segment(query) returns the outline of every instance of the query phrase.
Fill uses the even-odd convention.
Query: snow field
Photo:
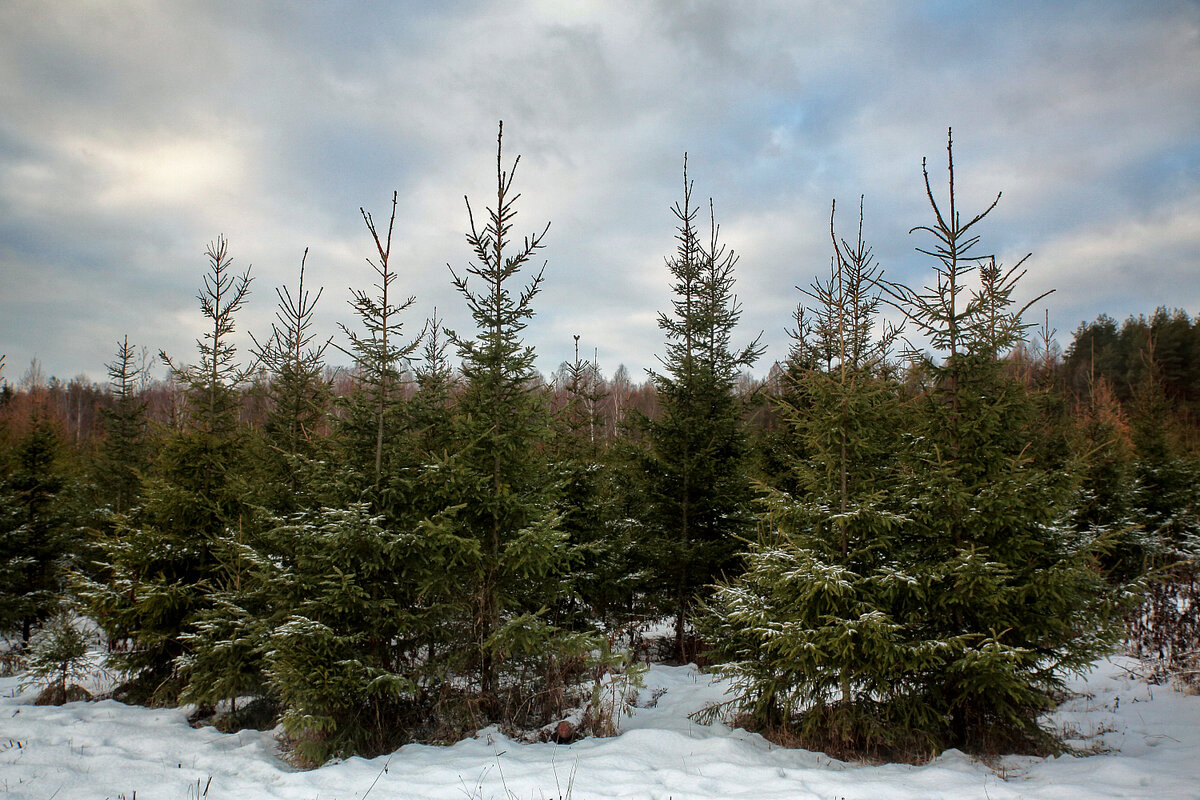
[[[0,796],[44,800],[173,798],[323,800],[363,798],[505,800],[644,798],[683,800],[732,797],[759,800],[909,800],[1037,798],[1141,798],[1165,800],[1200,798],[1200,699],[1164,686],[1149,686],[1136,675],[1137,661],[1118,656],[1098,663],[1091,674],[1072,683],[1078,694],[1053,715],[1051,722],[1069,732],[1076,747],[1096,754],[1043,759],[1010,756],[987,764],[951,750],[925,766],[849,764],[812,752],[780,748],[753,734],[719,725],[701,726],[689,720],[687,714],[723,697],[723,686],[691,667],[651,666],[634,715],[624,720],[622,736],[606,739],[586,739],[569,746],[516,743],[492,729],[449,747],[409,745],[388,756],[370,759],[355,758],[309,771],[296,770],[280,758],[273,733],[249,731],[227,734],[187,725],[187,710],[134,708],[113,701],[79,702],[56,708],[32,706],[36,689],[20,690],[17,677],[0,680]]]

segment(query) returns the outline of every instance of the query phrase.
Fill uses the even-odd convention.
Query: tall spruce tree
[[[1000,201],[964,222],[956,203],[952,139],[948,139],[949,207],[938,204],[925,168],[925,190],[936,221],[913,229],[932,236],[934,245],[917,249],[934,259],[934,282],[919,291],[891,283],[888,290],[917,333],[928,339],[936,356],[910,349],[917,373],[924,378],[907,484],[897,489],[906,504],[905,539],[914,550],[912,577],[921,601],[906,622],[919,637],[939,645],[928,660],[912,664],[914,678],[946,724],[930,732],[939,745],[986,751],[1054,747],[1053,739],[1038,726],[1038,716],[1051,706],[1067,672],[1084,669],[1114,643],[1114,601],[1095,565],[1098,543],[1069,525],[1071,487],[1065,476],[1038,469],[1029,454],[1034,403],[1024,384],[1006,369],[1002,357],[1022,340],[1027,326],[1014,297],[1024,261],[1005,270],[990,256],[978,254],[975,227]]]
[[[464,387],[458,402],[460,451],[453,457],[450,480],[459,487],[456,516],[463,538],[471,542],[471,556],[462,563],[461,588],[468,599],[471,628],[469,660],[477,670],[482,707],[491,718],[512,718],[519,708],[557,714],[557,709],[539,709],[527,699],[553,697],[541,687],[512,682],[516,666],[542,665],[525,671],[539,684],[557,672],[556,662],[564,640],[545,619],[544,612],[562,595],[571,551],[552,504],[552,487],[547,479],[540,446],[548,439],[547,413],[534,366],[535,350],[523,342],[522,333],[534,313],[532,301],[541,287],[544,265],[519,289],[513,284],[542,247],[548,226],[516,243],[511,237],[518,195],[511,190],[519,158],[507,172],[502,160],[503,128],[500,124],[496,163],[497,196],[495,206],[488,209],[485,223],[480,227],[467,200],[470,230],[466,238],[476,257],[461,275],[451,267],[454,285],[465,300],[477,330],[472,338],[447,330],[448,339],[459,352]]]
[[[924,745],[920,731],[936,715],[913,694],[908,672],[929,655],[930,646],[905,629],[908,582],[900,539],[904,518],[893,508],[903,411],[888,355],[896,331],[879,322],[881,272],[863,241],[861,205],[856,244],[837,238],[831,213],[832,260],[828,278],[811,283],[798,312],[786,392],[777,402],[787,435],[797,440],[788,464],[792,474],[767,492],[759,539],[750,549],[745,573],[718,588],[708,607],[704,627],[722,672],[734,679],[736,705],[768,733],[843,757],[910,752]]]
[[[242,480],[245,463],[243,439],[239,425],[239,388],[251,371],[239,364],[234,337],[236,315],[248,297],[251,279],[249,267],[241,274],[234,273],[226,239],[221,236],[205,250],[210,265],[197,300],[210,328],[197,342],[198,364],[180,364],[161,354],[174,379],[184,388],[184,408],[180,428],[169,437],[156,461],[154,475],[145,485],[143,505],[120,521],[102,543],[103,555],[96,579],[85,579],[81,591],[90,613],[113,640],[126,640],[128,647],[112,651],[109,661],[128,678],[125,695],[137,701],[174,702],[187,681],[186,669],[199,623],[215,604],[214,594],[241,580],[244,570],[240,557],[246,539],[254,535],[255,521]]]
[[[741,311],[732,291],[737,255],[722,244],[710,201],[710,234],[707,246],[700,240],[685,156],[683,198],[672,209],[678,224],[676,254],[667,261],[674,294],[671,312],[660,312],[658,322],[667,339],[662,372],[650,371],[661,407],[660,418],[646,421],[648,450],[642,466],[648,480],[649,526],[657,575],[651,592],[663,598],[663,610],[674,617],[676,658],[688,659],[687,633],[695,601],[733,563],[739,538],[753,527],[747,506],[751,493],[744,462],[747,448],[734,384],[741,369],[752,366],[763,351],[758,338],[739,351],[732,351],[730,341]]]

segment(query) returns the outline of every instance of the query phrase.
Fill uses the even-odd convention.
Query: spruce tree
[[[880,271],[863,241],[861,206],[857,243],[852,245],[831,232],[834,253],[828,278],[810,284],[798,314],[786,394],[778,402],[786,433],[797,442],[784,486],[769,489],[758,540],[749,551],[745,573],[717,588],[703,625],[722,673],[733,678],[736,696],[732,702],[770,734],[843,757],[908,753],[928,747],[920,732],[936,715],[912,690],[911,671],[935,649],[906,630],[906,602],[912,601],[901,535],[905,519],[893,507],[903,409],[887,356],[896,332],[878,322]]]
[[[700,240],[685,156],[683,198],[672,209],[678,223],[676,255],[667,261],[675,296],[670,313],[660,312],[658,322],[667,339],[662,372],[650,371],[661,407],[660,418],[646,421],[648,449],[644,463],[649,504],[647,524],[657,573],[650,591],[662,599],[663,609],[675,619],[675,655],[680,661],[689,657],[686,636],[696,598],[733,564],[739,537],[747,533],[752,523],[747,508],[751,492],[744,464],[747,447],[734,383],[741,369],[752,365],[763,351],[758,338],[738,352],[731,349],[731,335],[740,317],[740,308],[732,292],[737,256],[722,244],[710,201],[710,238],[706,247]]]
[[[65,590],[65,579],[80,540],[62,493],[67,484],[62,461],[62,442],[59,430],[43,409],[35,408],[27,431],[16,441],[10,473],[0,481],[0,632],[18,632],[23,644],[28,643],[34,628],[56,611]]]
[[[116,530],[101,543],[104,552],[96,580],[86,579],[82,592],[91,615],[113,640],[125,640],[129,647],[111,653],[110,662],[128,678],[127,696],[138,701],[174,702],[187,682],[188,655],[193,654],[198,622],[214,607],[215,595],[240,581],[240,548],[256,527],[242,480],[244,468],[244,445],[238,423],[238,389],[250,372],[239,364],[234,342],[235,317],[249,295],[250,273],[234,274],[226,240],[221,236],[206,251],[210,266],[197,299],[210,328],[197,343],[199,362],[181,365],[160,354],[184,392],[184,412],[179,430],[169,437],[157,459],[155,474],[145,485],[143,506],[117,523]]]
[[[143,476],[149,464],[149,434],[146,402],[138,396],[137,385],[143,374],[143,368],[135,364],[135,352],[126,335],[118,344],[115,359],[106,365],[114,401],[113,407],[101,410],[104,420],[105,438],[102,444],[96,470],[96,480],[105,499],[116,514],[124,513],[137,503],[140,497]]]
[[[511,190],[519,158],[507,172],[502,161],[503,127],[501,123],[496,158],[497,197],[481,227],[467,202],[470,230],[466,238],[476,257],[461,275],[451,267],[453,283],[466,302],[477,330],[472,338],[447,330],[448,339],[458,351],[464,387],[458,402],[460,451],[453,456],[447,481],[458,487],[456,520],[462,537],[472,542],[472,556],[463,563],[459,574],[471,625],[469,659],[477,671],[481,704],[489,717],[512,719],[519,709],[556,714],[555,708],[540,709],[524,701],[531,697],[551,699],[542,683],[554,676],[563,639],[542,615],[564,592],[561,578],[567,573],[570,550],[556,513],[540,450],[548,436],[546,407],[534,366],[535,350],[522,341],[522,333],[534,312],[532,302],[541,287],[544,265],[519,289],[514,283],[540,250],[549,225],[518,243],[511,238],[518,196]],[[542,665],[524,672],[539,676],[532,686],[515,680],[515,669],[522,665]]]
[[[403,339],[403,314],[415,301],[414,295],[398,301],[394,285],[397,273],[390,261],[399,193],[393,192],[391,214],[386,231],[381,233],[371,214],[359,208],[376,250],[376,259],[366,259],[378,277],[375,295],[353,288],[351,305],[366,332],[359,333],[340,325],[350,341],[348,348],[338,348],[354,359],[359,388],[349,402],[349,415],[346,426],[349,436],[348,455],[358,460],[360,452],[373,454],[373,463],[362,466],[373,475],[374,486],[378,489],[382,485],[385,463],[385,450],[395,437],[402,378],[410,356],[420,344],[421,335],[407,342]]]
[[[412,739],[432,736],[441,723],[434,709],[438,679],[446,666],[440,658],[430,658],[428,646],[443,619],[432,617],[429,600],[421,595],[432,543],[439,539],[430,522],[404,533],[386,529],[364,502],[341,509],[325,508],[300,512],[267,534],[274,556],[257,564],[259,585],[269,587],[274,613],[260,650],[265,657],[268,688],[283,704],[281,721],[290,751],[304,763],[317,765],[332,757],[383,754]]]
[[[254,353],[259,364],[268,374],[270,379],[267,390],[271,408],[264,428],[268,440],[281,454],[308,455],[316,450],[316,443],[327,412],[331,391],[325,375],[324,353],[330,342],[318,342],[312,329],[316,305],[324,290],[319,288],[314,296],[305,286],[304,274],[308,251],[306,247],[301,261],[298,284],[295,295],[286,287],[276,287],[278,303],[270,334],[261,344],[255,339]]]
[[[934,245],[917,249],[934,259],[935,281],[919,291],[891,283],[889,291],[915,330],[929,341],[937,357],[910,349],[916,371],[926,380],[917,403],[919,418],[910,456],[910,482],[897,490],[907,503],[905,537],[914,549],[916,597],[923,599],[907,621],[917,636],[939,644],[933,658],[912,667],[931,704],[947,722],[933,734],[941,745],[980,750],[1054,747],[1051,737],[1038,727],[1037,718],[1051,706],[1067,672],[1086,669],[1115,639],[1115,607],[1094,563],[1100,546],[1068,523],[1072,487],[1065,476],[1038,469],[1029,455],[1034,404],[1023,383],[1006,370],[1002,357],[1022,340],[1027,326],[1014,299],[1024,260],[1008,270],[975,249],[980,239],[973,229],[1000,201],[964,222],[956,204],[952,142],[948,144],[949,204],[945,210],[936,200],[925,168],[925,190],[936,221],[914,229],[934,237]]]
[[[321,288],[314,294],[305,284],[306,249],[301,261],[298,283],[294,293],[286,286],[276,288],[277,306],[270,333],[261,343],[253,335],[255,357],[262,372],[263,388],[268,404],[256,466],[259,502],[277,514],[286,514],[299,508],[303,502],[305,482],[300,476],[313,462],[329,456],[329,445],[325,430],[332,401],[332,387],[325,373],[324,354],[331,341],[319,341],[313,331],[315,308],[322,294]]]
[[[446,353],[450,344],[445,337],[443,324],[434,308],[434,314],[426,326],[427,333],[423,340],[421,361],[414,369],[416,392],[407,409],[407,421],[411,433],[415,438],[413,450],[423,458],[440,455],[444,457],[452,446],[452,434],[456,380]]]
[[[632,516],[622,513],[619,501],[625,493],[614,458],[607,445],[608,421],[602,412],[606,386],[596,361],[579,356],[579,335],[575,336],[574,359],[561,365],[560,405],[555,418],[554,474],[560,489],[556,503],[562,516],[562,529],[567,533],[579,556],[571,577],[576,591],[558,611],[560,618],[580,628],[599,622],[612,631],[630,622],[633,597],[643,582],[636,556],[636,544],[624,522]]]
[[[1142,524],[1143,536],[1149,547],[1133,556],[1149,556],[1144,563],[1152,570],[1140,608],[1131,618],[1129,637],[1134,651],[1149,661],[1155,674],[1164,679],[1175,676],[1192,685],[1199,683],[1197,668],[1200,663],[1200,460],[1183,449],[1170,399],[1163,384],[1157,357],[1157,340],[1151,337],[1143,354],[1145,377],[1135,389],[1131,406],[1131,437],[1136,455],[1133,466],[1135,481],[1132,495],[1133,515]]]

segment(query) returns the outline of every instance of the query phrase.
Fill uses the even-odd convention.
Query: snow
[[[1157,800],[1200,797],[1200,698],[1140,680],[1135,660],[1113,656],[1072,686],[1079,693],[1052,716],[1051,723],[1071,733],[1075,746],[1094,755],[1051,758],[1008,757],[986,764],[953,750],[923,766],[846,764],[817,753],[779,748],[756,735],[721,725],[701,726],[689,720],[687,714],[723,697],[724,686],[692,667],[651,666],[634,715],[624,720],[623,733],[616,738],[583,740],[569,746],[516,743],[491,730],[449,747],[409,745],[388,756],[368,760],[356,758],[309,771],[296,770],[280,758],[273,733],[248,731],[232,734],[188,726],[185,710],[135,708],[109,700],[46,708],[32,705],[36,689],[21,690],[19,678],[0,678],[0,797],[70,800],[74,798],[137,800],[203,798],[322,800],[363,798],[539,800],[543,798],[738,798],[803,800],[1017,798],[1153,798]]]

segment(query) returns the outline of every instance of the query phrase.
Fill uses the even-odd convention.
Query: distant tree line
[[[17,654],[89,617],[103,630],[120,700],[152,704],[190,703],[223,729],[282,723],[287,748],[299,764],[387,752],[408,741],[451,742],[493,723],[514,734],[561,736],[554,724],[579,708],[577,735],[614,733],[641,660],[697,661],[732,679],[733,693],[708,711],[777,740],[842,755],[918,760],[954,746],[977,752],[1054,752],[1061,743],[1037,721],[1055,703],[1066,677],[1125,640],[1165,675],[1197,672],[1199,324],[1181,310],[1081,325],[1064,354],[1045,328],[1036,336],[1016,295],[1025,262],[1006,268],[984,249],[979,231],[993,206],[968,216],[956,204],[952,147],[946,186],[924,171],[931,220],[913,230],[932,270],[919,289],[888,281],[865,239],[861,203],[855,236],[843,237],[831,210],[829,267],[810,280],[803,264],[789,353],[759,381],[749,376],[764,352],[757,339],[737,339],[736,254],[723,243],[714,202],[697,203],[686,161],[667,272],[673,303],[660,313],[659,368],[635,379],[622,366],[609,378],[576,336],[573,360],[542,377],[524,332],[538,300],[550,227],[516,230],[516,159],[506,163],[500,129],[495,196],[483,210],[467,203],[467,249],[448,275],[473,320],[468,331],[415,319],[394,250],[396,194],[385,219],[362,209],[369,266],[349,296],[357,321],[329,341],[314,334],[324,292],[305,283],[306,250],[294,285],[275,288],[276,318],[244,354],[233,345],[239,311],[251,300],[252,270],[238,268],[224,237],[211,242],[197,300],[206,325],[192,358],[160,353],[168,378],[151,381],[149,352],[121,338],[103,385],[43,378],[37,365],[0,388],[0,625]],[[347,371],[329,367],[331,346],[353,362]],[[881,322],[887,306],[905,319],[899,330]]]

